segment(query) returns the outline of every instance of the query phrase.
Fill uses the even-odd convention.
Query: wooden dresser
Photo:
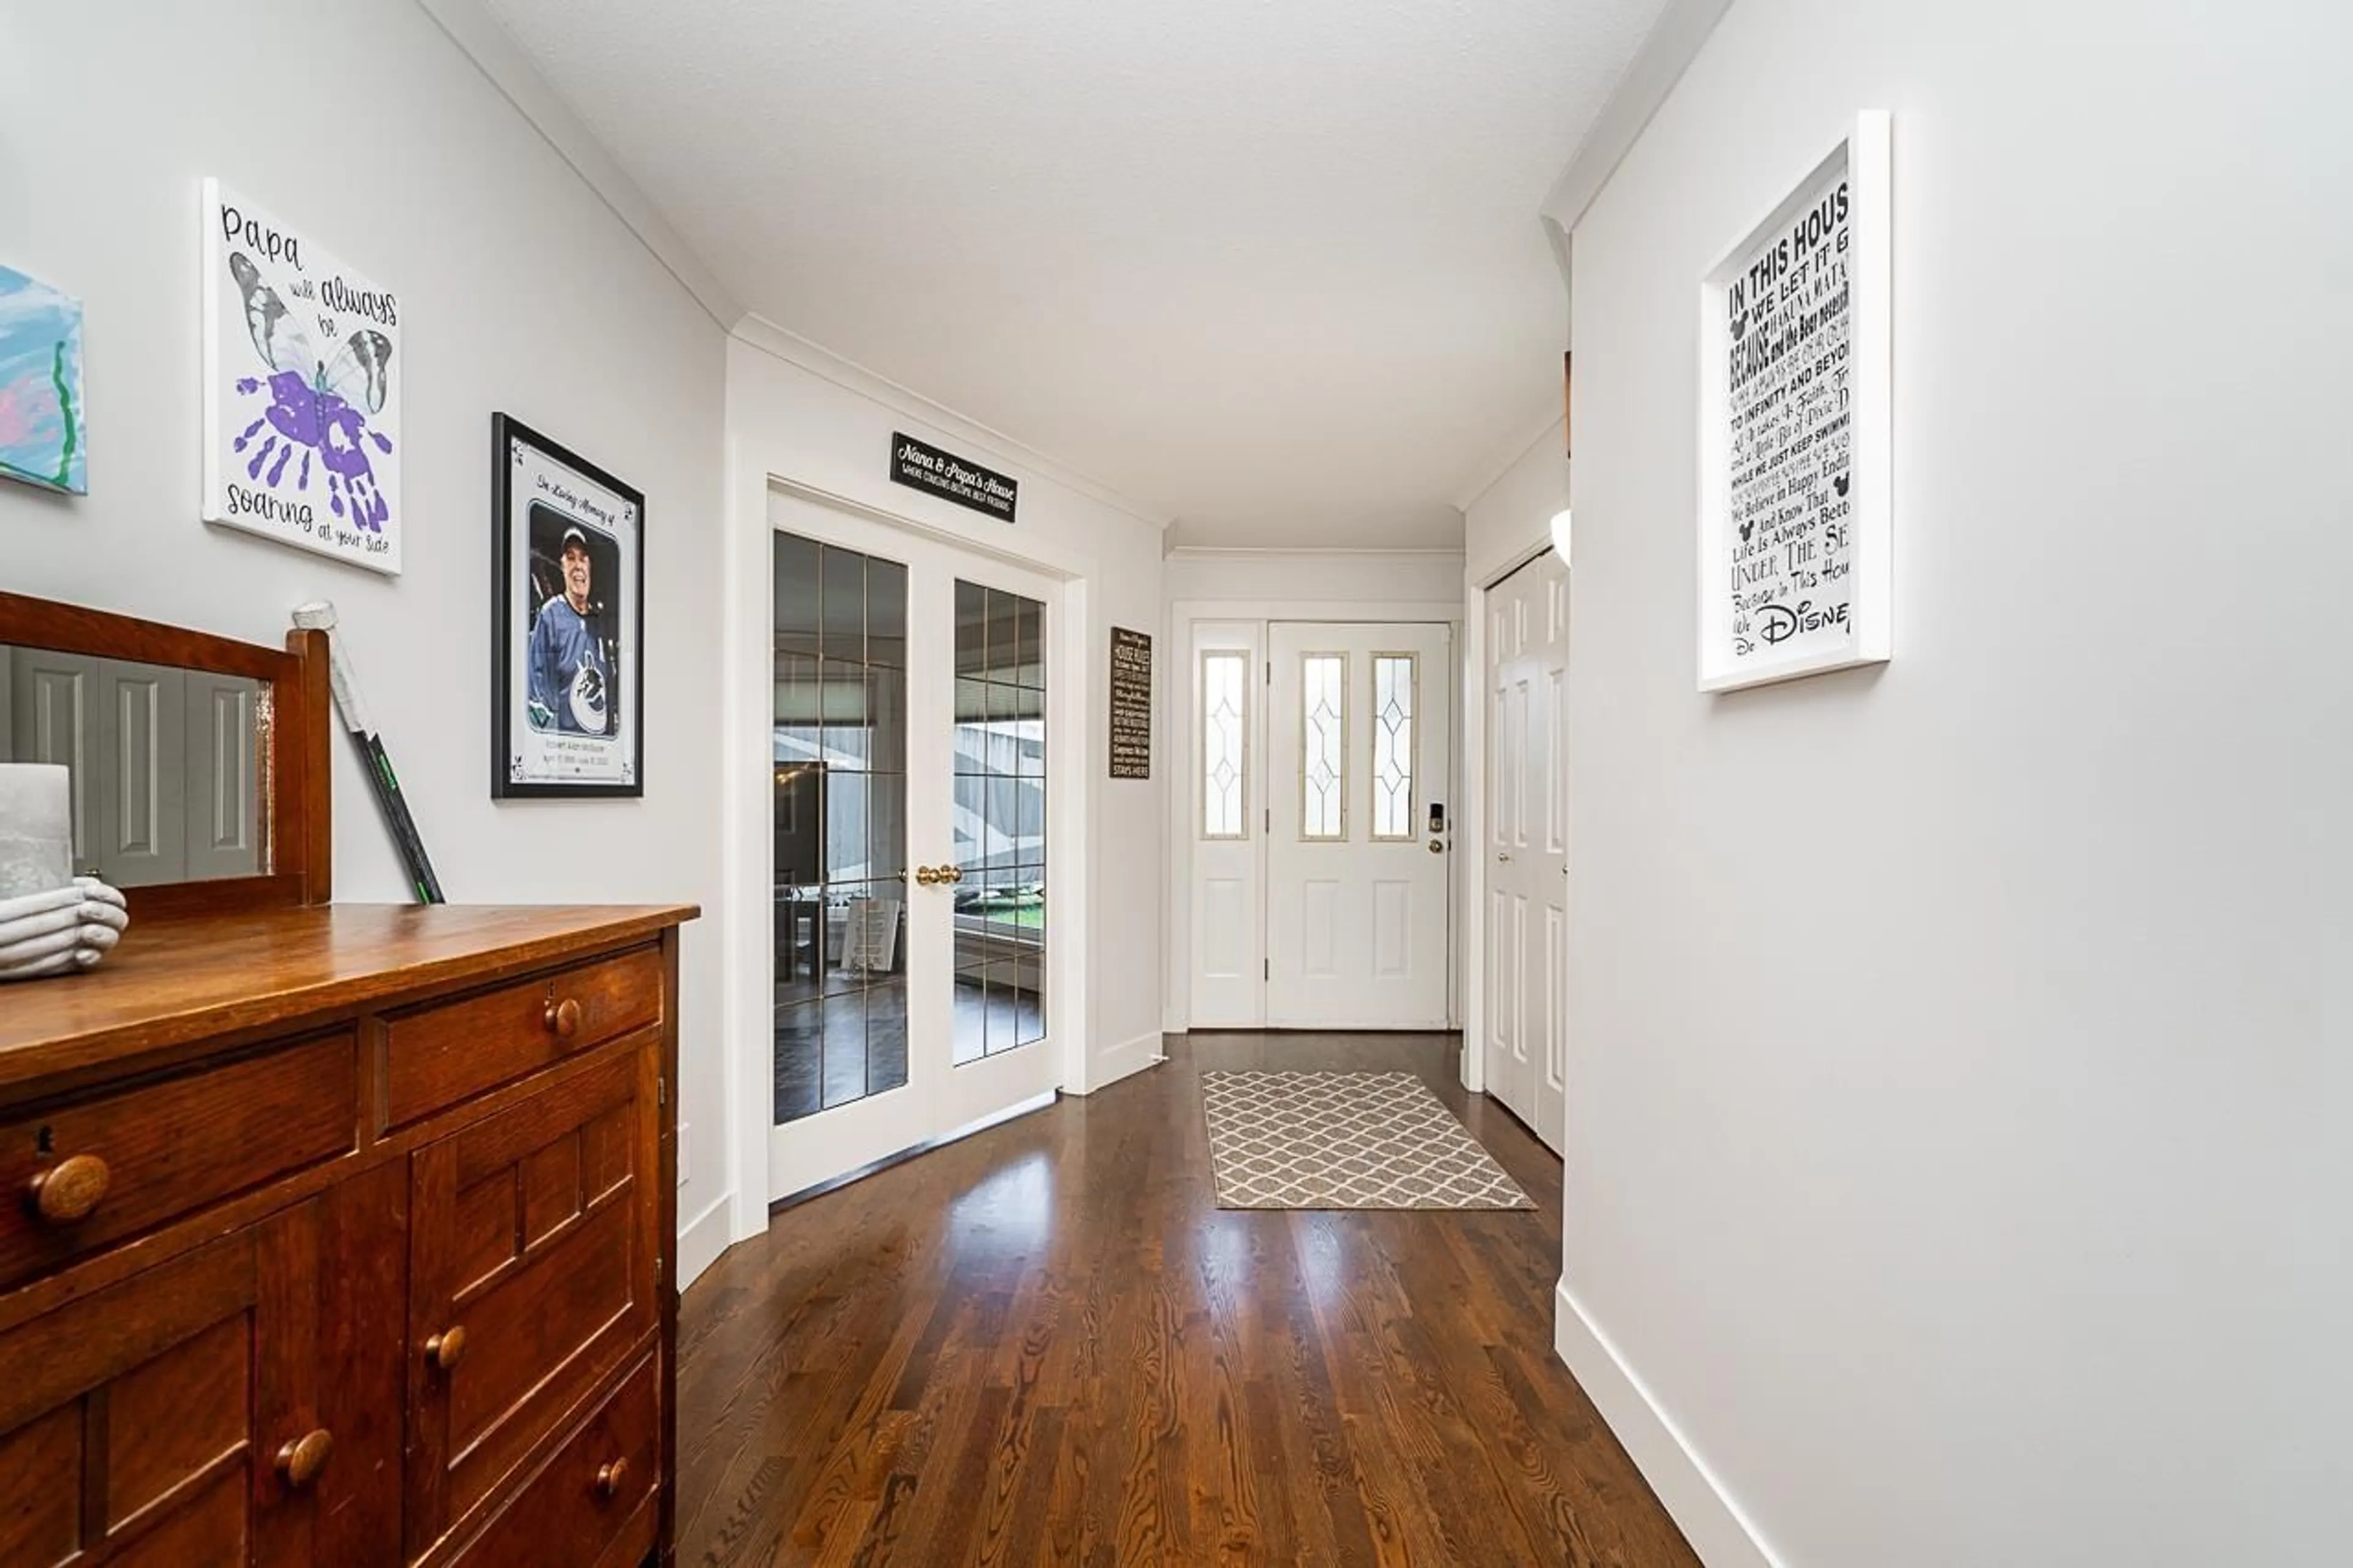
[[[185,1568],[467,1564],[470,1568],[586,1568],[669,1561],[673,1466],[676,994],[680,908],[409,908],[328,905],[189,916],[138,926],[103,968],[76,978],[0,989],[0,1565],[112,1564]]]

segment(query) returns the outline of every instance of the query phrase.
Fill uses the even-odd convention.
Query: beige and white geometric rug
[[[1519,1209],[1535,1206],[1418,1076],[1408,1072],[1209,1071],[1204,1075],[1204,1097],[1219,1206],[1229,1209]]]

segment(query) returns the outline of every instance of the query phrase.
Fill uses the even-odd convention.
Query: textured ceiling
[[[1537,427],[1556,397],[1566,298],[1535,211],[1657,14],[1660,0],[488,0],[538,68],[736,297],[766,319],[1030,446],[1176,521],[1175,543],[1374,547],[1459,545],[1457,500]]]

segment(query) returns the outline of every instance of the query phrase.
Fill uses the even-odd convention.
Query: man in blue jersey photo
[[[527,652],[528,720],[536,730],[602,737],[610,731],[611,679],[607,649],[597,626],[605,607],[591,602],[594,571],[589,537],[580,526],[568,524],[563,531],[559,558],[563,591],[542,603],[532,626]]]

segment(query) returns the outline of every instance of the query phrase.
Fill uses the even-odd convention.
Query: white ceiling
[[[537,68],[732,293],[755,313],[1084,473],[1174,523],[1172,544],[1457,548],[1463,495],[1536,434],[1557,402],[1567,297],[1536,210],[1656,16],[1662,0],[1041,0],[985,5],[970,0],[488,0]]]

